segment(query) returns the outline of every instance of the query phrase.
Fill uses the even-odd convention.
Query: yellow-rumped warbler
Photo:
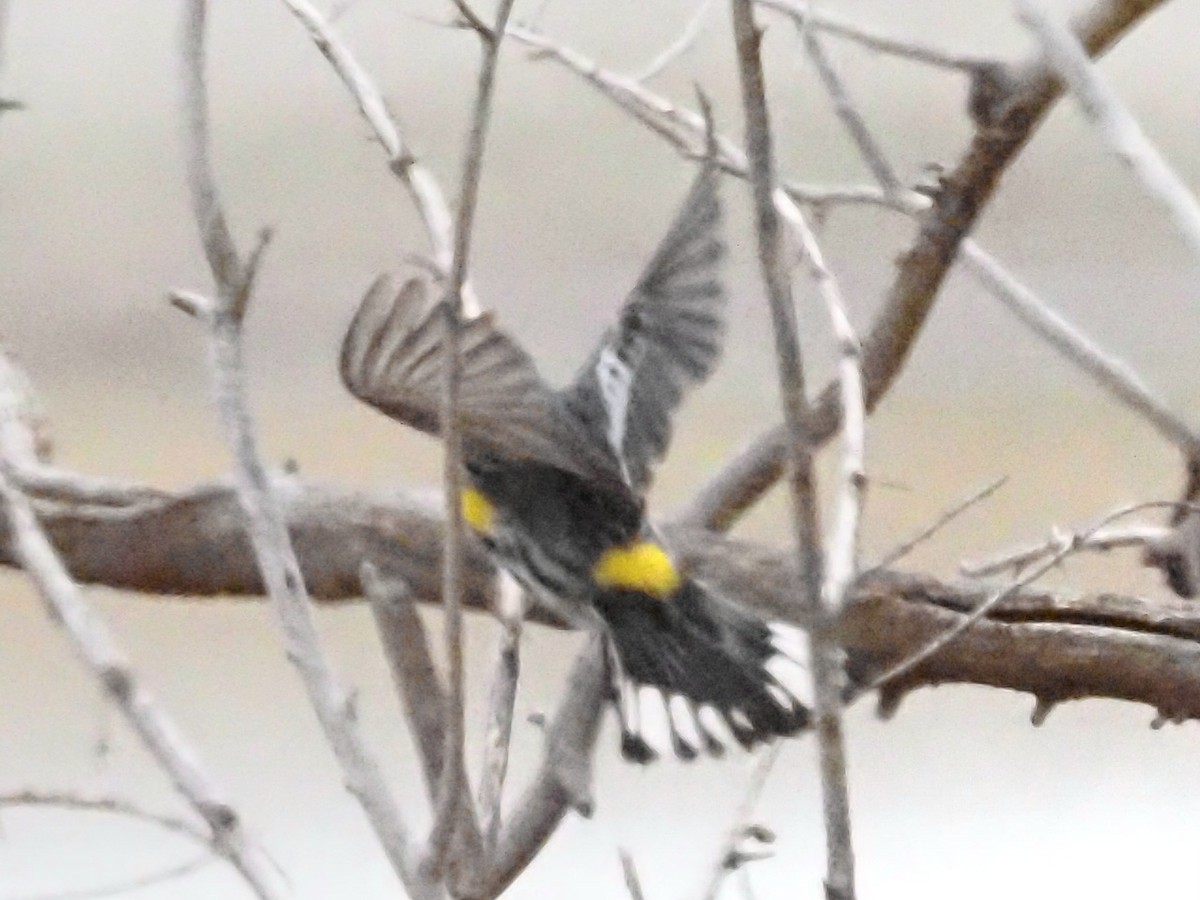
[[[715,165],[707,163],[680,212],[624,306],[619,319],[571,385],[557,392],[542,382],[529,355],[485,314],[461,325],[461,383],[458,410],[468,484],[461,498],[465,520],[494,555],[535,597],[573,624],[604,632],[625,757],[644,763],[669,750],[688,760],[702,751],[719,754],[731,740],[745,746],[802,729],[809,717],[803,634],[791,625],[767,622],[680,572],[644,516],[643,493],[670,440],[671,416],[686,390],[707,378],[720,355],[725,297],[718,271],[724,255]],[[411,280],[397,292],[382,278],[369,289],[345,337],[341,358],[342,378],[354,396],[411,427],[438,434],[443,371],[441,347],[446,321],[439,304],[429,304],[422,281]]]

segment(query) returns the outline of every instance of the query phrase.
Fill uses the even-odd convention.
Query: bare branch
[[[309,0],[281,0],[307,30],[315,45],[325,57],[354,99],[362,115],[387,153],[389,166],[409,194],[425,226],[434,259],[443,277],[448,277],[453,260],[453,225],[449,206],[435,176],[420,163],[410,148],[376,84],[331,26],[333,13],[327,20]],[[477,315],[481,306],[472,286],[465,282],[461,290],[467,315]]]
[[[422,869],[434,878],[440,874],[452,844],[461,808],[472,802],[464,767],[463,680],[461,585],[463,521],[460,503],[463,462],[462,438],[457,415],[460,378],[459,333],[464,311],[462,292],[467,270],[500,49],[514,0],[500,0],[493,29],[484,28],[465,2],[454,3],[479,34],[483,52],[465,149],[458,214],[455,222],[453,253],[445,297],[444,380],[440,414],[444,452],[443,489],[447,512],[442,597],[445,610],[445,641],[448,669],[442,777],[440,781],[434,821],[422,857]]]
[[[29,461],[29,439],[20,422],[20,410],[12,404],[14,393],[7,382],[0,383],[0,499],[7,521],[14,560],[26,571],[36,587],[51,618],[62,626],[78,655],[107,696],[120,711],[175,788],[207,824],[212,835],[206,841],[239,872],[249,887],[261,898],[280,898],[290,893],[268,856],[242,828],[240,815],[202,765],[198,755],[160,703],[145,686],[101,619],[94,613],[61,562],[39,524],[29,499],[17,488],[10,474]]]
[[[1048,305],[1007,271],[992,257],[971,242],[965,242],[962,251],[962,264],[994,296],[1027,326],[1122,403],[1153,425],[1162,436],[1174,444],[1189,458],[1200,458],[1200,434],[1156,396],[1129,364],[1106,351]]]
[[[792,504],[793,526],[800,577],[801,602],[810,612],[809,646],[815,691],[815,725],[819,750],[827,852],[826,895],[831,898],[850,900],[855,896],[853,862],[845,752],[841,716],[843,673],[834,625],[838,609],[830,605],[833,596],[822,597],[823,577],[808,407],[790,283],[779,222],[770,129],[760,51],[761,35],[754,19],[752,0],[732,0],[731,8],[746,124],[746,139],[755,207],[759,259],[770,305],[787,437],[787,474]],[[813,241],[805,248],[825,293],[833,287]],[[829,303],[835,320],[840,309],[839,297]],[[856,507],[847,518],[856,532]],[[847,413],[854,411],[856,402],[847,396]],[[853,555],[853,532],[845,545]],[[862,409],[861,386],[856,409]],[[853,464],[853,453],[847,453],[847,461]],[[856,439],[847,434],[848,447]]]
[[[183,819],[151,812],[127,801],[110,797],[88,797],[67,791],[33,791],[27,790],[0,795],[0,810],[37,807],[50,808],[73,812],[97,812],[119,816],[151,824],[168,832],[184,836],[206,848],[204,853],[183,862],[145,874],[113,883],[76,890],[61,890],[33,895],[23,895],[22,900],[92,900],[104,897],[124,896],[139,890],[181,878],[213,862],[218,852],[212,843],[210,836]]]
[[[481,891],[485,896],[494,897],[502,893],[538,854],[568,810],[573,809],[589,816],[592,808],[591,783],[591,759],[609,684],[601,639],[593,636],[576,661],[557,712],[547,731],[545,755],[537,776],[515,805],[513,813],[504,823],[497,841],[494,857]]]
[[[370,602],[376,626],[397,694],[401,701],[422,762],[425,783],[432,800],[436,797],[435,788],[441,778],[445,704],[445,688],[432,657],[427,633],[415,608],[415,601],[403,583],[382,577],[373,563],[364,561],[361,576],[364,597]]]
[[[973,683],[1043,694],[1070,684],[1070,697],[1113,697],[1200,718],[1200,605],[1169,596],[1144,599],[1111,593],[1072,595],[1022,591],[916,671],[907,688],[933,683]],[[113,510],[61,497],[49,503],[34,501],[42,525],[76,579],[179,602],[180,595],[220,598],[220,602],[244,602],[265,592],[233,488],[209,484],[171,495],[170,502]],[[385,579],[404,581],[418,603],[440,603],[440,561],[444,518],[438,507],[396,491],[371,495],[291,480],[277,494],[314,597],[332,604],[360,597],[361,560],[372,559]],[[858,681],[862,660],[881,671],[927,643],[991,596],[976,584],[947,584],[925,577],[882,571],[858,579],[842,616],[840,636]],[[766,617],[808,625],[795,603],[796,568],[792,551],[731,539],[700,528],[665,525],[663,531],[686,570]],[[494,609],[494,569],[481,547],[468,544],[464,605],[483,614]],[[0,518],[0,564],[15,566],[12,533]],[[566,624],[535,604],[528,610],[531,620],[560,629]],[[595,697],[603,698],[602,661]]]
[[[523,587],[506,571],[498,572],[497,609],[501,630],[495,670],[491,680],[488,723],[485,735],[484,756],[479,794],[479,804],[486,859],[494,854],[500,826],[503,791],[507,771],[515,702],[520,672],[520,641],[526,603]]]
[[[185,837],[205,848],[214,849],[210,834],[182,818],[153,812],[126,800],[114,797],[93,797],[69,791],[57,791],[22,790],[0,794],[0,810],[24,807],[42,807],[73,811],[95,812],[118,816],[150,824],[165,831]]]
[[[872,575],[892,566],[965,512],[989,497],[1008,482],[1007,476],[1002,476],[968,495],[963,499],[946,510],[928,525],[884,554],[880,561],[864,572],[864,576]]]
[[[225,224],[208,158],[207,103],[203,71],[206,0],[187,0],[181,44],[187,117],[186,140],[190,186],[203,242],[219,295],[208,324],[217,408],[235,464],[235,483],[247,533],[280,624],[286,651],[301,676],[310,701],[345,776],[346,785],[362,807],[394,870],[416,898],[434,897],[433,887],[421,877],[410,857],[408,833],[397,804],[377,762],[363,743],[353,704],[322,653],[312,618],[311,604],[279,504],[258,452],[256,431],[244,397],[244,367],[241,328],[253,278],[257,253],[244,266],[241,262]]]
[[[974,71],[989,62],[983,58],[946,51],[912,40],[896,38],[873,30],[856,23],[832,15],[802,0],[755,0],[758,5],[787,15],[803,26],[808,26],[835,36],[847,39],[871,50],[936,67],[964,71]]]
[[[899,197],[905,192],[905,188],[867,127],[822,46],[808,19],[800,19],[798,25],[806,53],[812,61],[825,88],[834,106],[835,113],[846,129],[885,195],[889,197]]]
[[[1149,504],[1141,503],[1123,507],[1108,514],[1094,525],[1078,533],[1068,534],[1059,533],[1052,539],[1053,553],[1042,563],[993,594],[959,622],[908,658],[873,679],[866,690],[883,688],[888,682],[901,676],[936,654],[995,609],[997,605],[1023,588],[1033,583],[1070,556],[1085,546],[1115,520],[1160,504]]]
[[[960,570],[964,575],[974,578],[990,577],[1009,570],[1018,571],[1043,558],[1067,551],[1071,554],[1086,551],[1108,552],[1115,549],[1152,547],[1170,536],[1172,529],[1164,526],[1142,524],[1116,527],[1109,524],[1115,519],[1125,517],[1132,512],[1157,508],[1176,509],[1181,505],[1171,501],[1151,501],[1123,507],[1105,516],[1100,523],[1073,530],[1055,528],[1046,540],[1003,552],[984,560],[961,563]]]
[[[618,854],[622,869],[624,883],[630,900],[647,900],[645,896],[633,857],[624,847],[618,849]]]
[[[713,4],[713,0],[699,0],[695,10],[676,39],[657,56],[640,72],[633,77],[637,81],[648,81],[665,71],[671,64],[685,53],[693,45],[705,26]]]
[[[748,829],[752,826],[754,813],[763,792],[768,777],[778,760],[783,744],[777,740],[763,751],[759,756],[731,827],[719,852],[708,882],[701,895],[701,900],[716,900],[726,876],[747,860],[740,858],[738,850]]]
[[[1194,254],[1200,259],[1200,204],[1183,180],[1175,173],[1143,132],[1137,122],[1100,76],[1079,39],[1038,0],[1015,0],[1021,19],[1039,43],[1050,66],[1069,86],[1087,117],[1099,131],[1114,153],[1141,181],[1148,194],[1164,206]]]

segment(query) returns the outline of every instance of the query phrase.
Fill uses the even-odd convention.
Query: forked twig
[[[782,742],[776,741],[764,750],[755,763],[751,777],[729,830],[718,854],[708,881],[700,895],[701,900],[716,900],[726,876],[737,867],[737,848],[752,820],[754,812],[765,788],[767,778],[777,762],[783,746]]]
[[[322,651],[312,619],[311,603],[278,501],[258,451],[256,430],[245,400],[242,325],[263,243],[242,264],[225,221],[209,159],[207,97],[204,78],[206,0],[187,0],[181,46],[186,123],[185,138],[189,185],[203,244],[218,294],[201,312],[209,331],[216,405],[233,457],[237,494],[246,518],[246,529],[282,631],[286,652],[302,679],[310,701],[343,772],[347,788],[359,802],[394,870],[414,896],[422,900],[435,896],[434,886],[420,876],[411,856],[407,827],[378,763],[363,742],[352,699],[339,682]]]
[[[1092,526],[1077,532],[1059,533],[1052,538],[1054,550],[1043,562],[995,592],[958,622],[917,651],[873,679],[869,685],[858,693],[882,688],[909,672],[936,654],[995,609],[998,605],[1021,589],[1036,581],[1068,557],[1087,547],[1089,542],[1116,520],[1144,510],[1175,505],[1156,501],[1126,505],[1108,513]]]
[[[1099,131],[1119,160],[1126,164],[1139,179],[1149,195],[1163,205],[1194,254],[1200,260],[1200,203],[1184,181],[1177,175],[1146,136],[1134,118],[1100,76],[1077,37],[1054,15],[1049,12],[1042,0],[1015,0],[1021,19],[1039,43],[1049,64],[1071,89],[1086,116]]]
[[[897,38],[830,14],[814,4],[797,0],[755,0],[758,5],[787,15],[799,23],[832,35],[852,41],[871,50],[940,68],[972,72],[989,61],[983,58],[944,50],[909,39]]]

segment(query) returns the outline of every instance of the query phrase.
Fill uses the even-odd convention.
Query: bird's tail
[[[763,621],[751,613],[712,594],[697,582],[689,581],[669,599],[661,600],[640,592],[608,590],[595,597],[595,606],[607,625],[615,704],[622,727],[622,754],[631,761],[648,762],[669,751],[686,760],[705,752],[718,756],[733,741],[746,748],[778,736],[791,735],[808,725],[810,712],[806,647],[803,632],[788,624]]]

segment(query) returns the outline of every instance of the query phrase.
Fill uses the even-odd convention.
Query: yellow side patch
[[[494,527],[496,512],[494,505],[479,491],[473,488],[465,488],[461,491],[460,499],[463,518],[474,531],[484,535],[490,534]]]
[[[639,541],[628,545],[609,549],[602,554],[593,568],[593,577],[598,586],[640,591],[650,594],[660,599],[665,599],[677,590],[681,582],[680,575],[670,558],[660,545],[646,541]]]

